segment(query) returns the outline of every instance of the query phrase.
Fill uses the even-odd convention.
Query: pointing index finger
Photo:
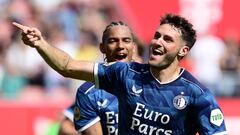
[[[24,32],[27,31],[27,30],[29,27],[23,25],[15,22],[11,23],[18,28],[24,31]]]

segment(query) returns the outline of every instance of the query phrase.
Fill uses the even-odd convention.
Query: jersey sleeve
[[[227,135],[223,114],[216,100],[212,94],[209,91],[204,94],[198,97],[195,101],[196,112],[195,112],[197,116],[197,123],[199,128],[198,131],[199,135]]]
[[[118,90],[114,88],[118,88],[124,86],[124,80],[127,73],[129,69],[128,66],[128,64],[121,62],[112,62],[114,63],[102,64],[95,64],[94,69],[94,76],[96,88],[103,89],[112,94],[117,96],[119,92],[120,91],[115,91]]]
[[[65,109],[63,113],[64,113],[64,116],[73,122],[75,121],[73,119],[74,115],[74,111],[73,113],[74,109],[74,104],[73,104],[70,106],[66,109]]]
[[[76,97],[74,109],[74,121],[75,129],[79,132],[81,132],[85,130],[99,121],[100,121],[100,116],[99,118],[97,107],[94,102],[94,97],[88,97],[92,95],[87,95],[83,93],[78,91]]]

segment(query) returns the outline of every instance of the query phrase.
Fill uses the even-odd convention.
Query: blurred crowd
[[[186,69],[190,67],[189,71],[190,70],[199,80],[199,81],[212,90],[215,95],[221,97],[240,97],[240,44],[238,40],[234,35],[230,34],[222,39],[213,35],[209,34],[200,35],[199,36],[194,46],[190,52],[190,54],[185,60]]]
[[[10,24],[15,21],[25,25],[39,28],[47,40],[53,45],[65,51],[75,58],[93,61],[103,61],[103,57],[100,53],[98,47],[101,40],[102,32],[111,20],[115,20],[114,16],[119,16],[114,7],[115,4],[110,0],[1,0],[0,15],[0,27],[1,31],[0,36],[0,84],[0,97],[3,99],[16,100],[39,101],[43,99],[52,100],[64,100],[67,98],[71,98],[74,96],[76,89],[80,82],[76,80],[68,79],[61,76],[49,67],[37,53],[34,49],[23,45],[23,44],[20,38],[20,32]]]
[[[20,32],[10,24],[15,21],[28,26],[33,26],[39,28],[47,40],[53,45],[67,52],[73,57],[77,59],[104,62],[104,57],[99,51],[98,47],[101,40],[102,33],[106,26],[112,21],[121,20],[122,15],[117,8],[117,1],[107,0],[0,0],[0,64],[0,99],[9,100],[19,100],[36,102],[43,100],[66,100],[73,99],[75,92],[81,81],[63,77],[49,67],[37,53],[34,49],[23,45],[20,36]],[[229,34],[222,39],[210,34],[200,36],[190,55],[183,60],[182,65],[193,73],[218,96],[236,97],[240,95],[240,46],[239,41],[234,34]],[[144,59],[148,56],[142,50],[140,54]],[[139,42],[147,47],[149,43],[145,43]]]

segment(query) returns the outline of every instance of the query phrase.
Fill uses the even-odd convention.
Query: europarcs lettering
[[[151,110],[145,108],[145,105],[140,103],[137,103],[137,105],[133,114],[131,126],[131,130],[133,130],[137,131],[142,134],[151,135],[160,135],[158,134],[170,135],[172,134],[172,130],[165,129],[161,128],[146,124],[146,123],[141,122],[141,119],[145,119],[154,122],[160,121],[162,125],[163,124],[168,124],[170,121],[170,116],[167,114],[163,114],[163,113]]]

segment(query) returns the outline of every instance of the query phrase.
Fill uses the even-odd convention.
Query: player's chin
[[[160,59],[162,58],[150,57],[149,61],[148,62],[151,66],[158,67],[160,64],[162,60]]]
[[[149,59],[148,63],[150,64],[148,65],[154,66],[158,65],[157,64],[155,60],[153,60]]]

